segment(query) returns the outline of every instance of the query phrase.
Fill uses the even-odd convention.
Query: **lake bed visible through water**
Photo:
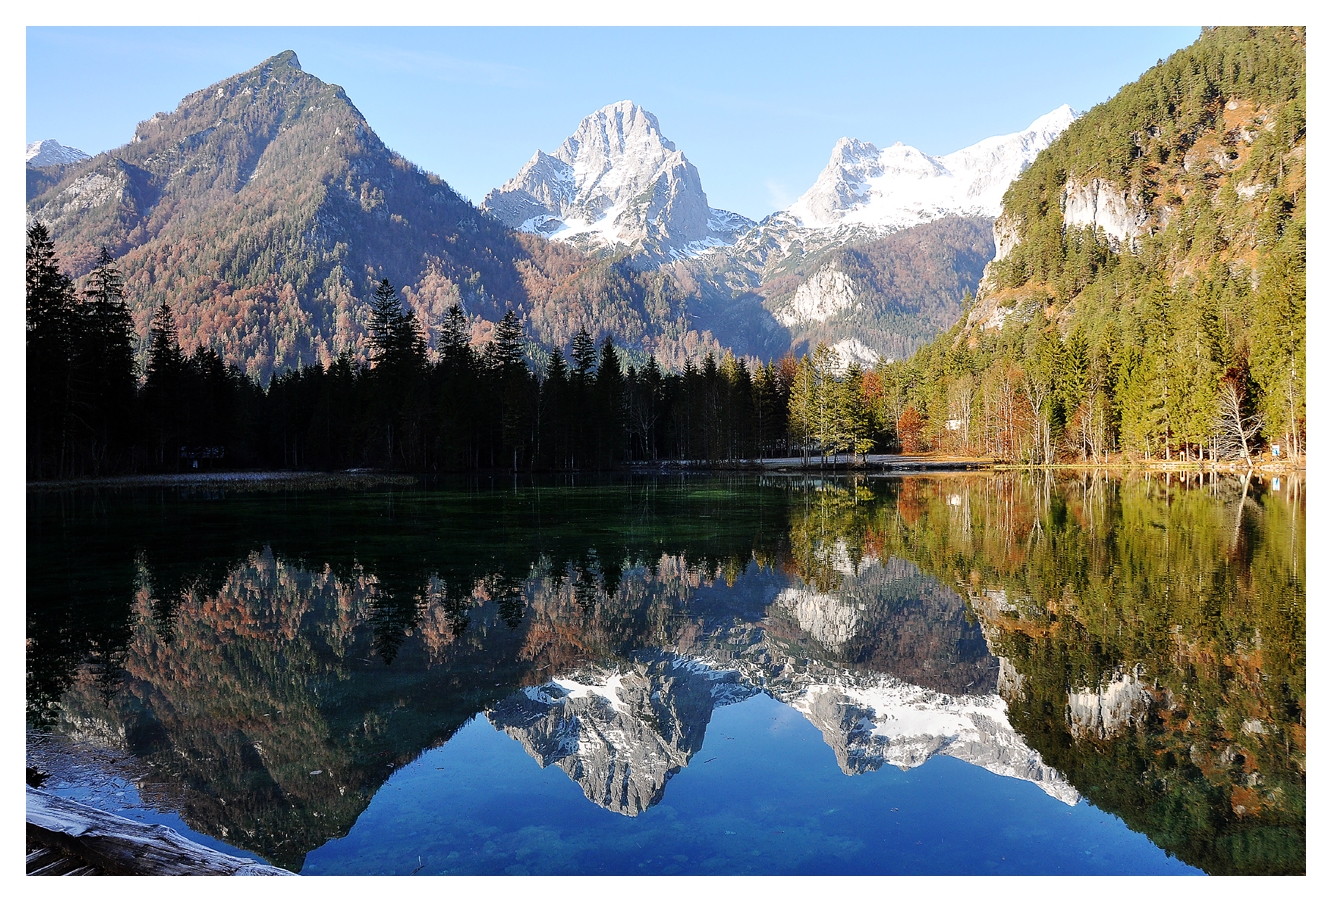
[[[147,489],[28,494],[27,713],[31,764],[50,774],[41,788],[178,830],[215,847],[307,874],[1256,874],[1305,872],[1305,555],[1303,482],[1234,476],[981,473],[829,479],[777,475],[445,480],[373,490],[242,492]]]

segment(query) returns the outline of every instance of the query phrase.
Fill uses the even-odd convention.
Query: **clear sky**
[[[29,27],[26,32],[26,139],[51,138],[93,154],[127,143],[137,122],[174,108],[182,97],[291,48],[307,73],[342,86],[386,144],[476,201],[513,175],[537,148],[552,152],[585,115],[606,104],[629,98],[656,114],[664,134],[697,166],[711,205],[758,218],[790,203],[817,179],[838,137],[849,136],[886,146],[900,140],[933,155],[951,152],[986,137],[1016,131],[1063,103],[1082,111],[1105,100],[1156,62],[1197,39],[1199,27],[1123,28],[948,28],[890,27],[820,28],[311,28],[307,27],[93,28]]]

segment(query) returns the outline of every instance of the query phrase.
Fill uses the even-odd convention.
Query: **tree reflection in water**
[[[949,754],[1034,783],[1066,802],[1080,793],[1182,859],[1218,874],[1304,871],[1304,500],[1298,481],[1272,490],[1251,479],[990,475],[853,481],[679,479],[490,492],[479,483],[407,492],[200,499],[150,495],[34,495],[29,502],[28,717],[32,726],[121,746],[153,765],[143,789],[197,828],[297,869],[307,851],[348,830],[387,776],[482,712],[544,765],[557,764],[598,804],[633,815],[662,799],[668,781],[698,749],[713,708],[763,691],[799,710],[820,729],[847,774]],[[912,732],[900,725],[923,710],[935,719]]]

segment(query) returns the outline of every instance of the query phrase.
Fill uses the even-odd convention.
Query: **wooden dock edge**
[[[147,825],[27,786],[27,832],[29,840],[64,851],[68,855],[86,862],[102,874],[124,875],[296,876],[290,871],[219,852],[189,840],[170,828],[160,825]]]

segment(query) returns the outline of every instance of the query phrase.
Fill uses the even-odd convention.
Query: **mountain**
[[[1062,454],[1083,458],[1118,451],[1145,458],[1246,459],[1268,444],[1284,456],[1301,454],[1305,433],[1307,139],[1304,28],[1208,28],[1199,38],[1075,121],[1011,184],[994,227],[995,252],[969,314],[912,362],[909,382],[928,387],[907,400],[936,425],[952,420],[981,420],[976,409],[950,409],[949,392],[989,379],[1024,377],[1041,414],[1032,430],[997,424],[971,433],[972,450],[1046,462]]]
[[[936,157],[899,142],[882,151],[869,143],[845,137],[836,143],[829,162],[812,187],[781,214],[802,228],[825,229],[857,226],[893,231],[952,215],[997,217],[1006,188],[1078,115],[1066,104],[1037,119],[1021,132],[989,138],[954,153]]]
[[[129,144],[64,168],[60,180],[28,201],[28,218],[48,224],[64,265],[77,277],[87,273],[103,245],[119,260],[136,328],[145,337],[152,312],[163,301],[172,304],[186,352],[198,345],[215,347],[226,361],[261,379],[303,363],[328,362],[363,337],[374,283],[385,277],[398,287],[434,339],[436,327],[449,305],[460,303],[472,321],[474,338],[483,340],[510,305],[527,317],[529,333],[540,343],[565,347],[581,325],[598,338],[610,333],[621,346],[654,350],[669,365],[716,342],[690,331],[682,300],[656,277],[513,231],[471,205],[439,177],[423,171],[386,147],[342,89],[303,72],[293,51],[183,98],[177,109],[140,123]]]
[[[692,256],[708,248],[729,244],[754,223],[743,216],[709,207],[696,167],[662,133],[655,115],[627,100],[606,106],[583,119],[574,133],[551,155],[538,150],[511,180],[486,195],[482,207],[513,228],[542,235],[586,249],[625,249],[651,263]]]
[[[965,315],[988,261],[994,256],[991,218],[950,216],[876,237],[862,234],[858,239],[824,240],[831,230],[811,230],[787,243],[780,254],[754,254],[744,245],[753,232],[735,246],[665,268],[694,296],[689,307],[693,323],[736,351],[763,357],[810,351],[820,342],[834,348],[844,366],[854,361],[870,367],[881,357],[902,360]]]
[[[721,247],[688,264],[688,280],[700,298],[693,309],[698,323],[728,345],[762,356],[790,349],[809,350],[822,341],[833,348],[841,363],[871,366],[881,357],[891,360],[906,357],[964,314],[995,247],[988,233],[1010,183],[1077,117],[1066,104],[1041,117],[1021,132],[989,138],[951,154],[935,157],[900,143],[881,151],[872,144],[852,138],[840,138],[816,183],[788,208],[768,216],[727,247]]]
[[[44,167],[78,162],[89,158],[89,155],[78,149],[62,145],[53,139],[47,139],[27,144],[26,153],[26,165],[34,167]]]
[[[59,182],[68,166],[86,159],[89,156],[80,150],[62,145],[51,139],[40,141],[27,144],[26,161],[26,196],[28,200],[46,191]]]

